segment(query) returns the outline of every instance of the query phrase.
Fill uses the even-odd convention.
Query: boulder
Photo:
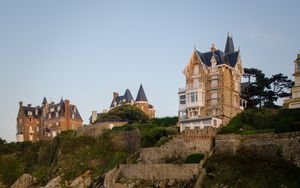
[[[60,176],[56,176],[58,177],[54,178],[48,182],[46,186],[40,188],[62,188],[61,183],[61,177]]]
[[[87,188],[91,186],[92,182],[92,176],[90,170],[87,171],[83,174],[78,177],[74,180],[72,182],[70,185],[70,187],[75,188]]]
[[[28,174],[23,174],[19,179],[15,181],[15,183],[10,187],[13,188],[27,188],[32,187],[35,182],[36,182],[36,178]]]

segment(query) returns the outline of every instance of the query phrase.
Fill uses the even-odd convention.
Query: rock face
[[[24,174],[10,187],[13,188],[28,188],[33,186],[36,181],[36,178],[28,174]]]
[[[75,188],[87,188],[91,186],[92,182],[92,176],[90,171],[88,169],[88,171],[78,177],[74,180],[72,182],[70,185],[70,187]]]
[[[49,181],[46,186],[40,188],[61,188],[62,187],[61,184],[61,178],[62,177],[58,176],[57,177]]]

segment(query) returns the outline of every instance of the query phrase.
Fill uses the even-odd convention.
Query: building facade
[[[71,104],[69,100],[65,100],[61,99],[59,103],[56,104],[52,102],[50,103],[47,102],[46,98],[43,99],[42,106],[38,106],[32,107],[30,103],[26,106],[23,106],[23,102],[19,102],[19,109],[16,121],[17,121],[17,128],[16,141],[19,142],[26,141],[30,141],[35,142],[41,140],[48,140],[54,137],[62,131],[67,130],[75,130],[82,126],[83,121],[78,110],[76,106]]]
[[[232,36],[228,35],[224,52],[216,48],[213,44],[211,50],[203,53],[195,49],[194,50],[188,63],[183,72],[186,78],[186,85],[184,88],[180,88],[178,93],[179,97],[179,108],[178,113],[180,130],[201,128],[208,127],[219,127],[220,125],[224,125],[233,117],[244,109],[247,102],[240,98],[241,88],[241,80],[243,73],[243,69],[240,51],[241,50],[235,51]]]
[[[297,56],[297,58],[294,62],[294,72],[293,77],[294,75],[295,84],[292,89],[292,96],[291,98],[284,101],[284,105],[282,105],[286,108],[300,108],[300,52]]]

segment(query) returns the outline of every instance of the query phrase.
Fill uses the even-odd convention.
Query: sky
[[[149,102],[155,106],[157,117],[177,115],[178,104],[177,93],[179,87],[183,87],[186,79],[182,73],[195,47],[202,52],[209,51],[213,42],[218,49],[224,50],[226,39],[228,32],[233,35],[234,44],[236,48],[240,47],[243,66],[248,68],[253,67],[260,69],[268,76],[278,73],[282,73],[292,78],[294,66],[293,62],[300,51],[300,39],[299,0],[279,1],[261,1],[257,0],[247,1],[222,1],[164,0],[108,1],[48,0],[6,1],[2,0],[0,4],[0,130],[0,136],[8,141],[14,141],[16,132],[16,119],[19,107],[19,101],[23,101],[25,105],[30,104],[34,106],[41,105],[43,97],[47,97],[48,101],[59,102],[60,98],[70,99],[71,103],[77,105],[85,124],[93,110],[101,111],[108,108],[112,99],[112,92],[116,91],[123,95],[126,88],[130,89],[134,97],[136,97],[139,85],[143,84]]]

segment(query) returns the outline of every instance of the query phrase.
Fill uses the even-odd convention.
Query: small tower
[[[295,84],[293,88],[292,89],[292,98],[289,99],[284,101],[284,105],[282,105],[286,108],[300,108],[300,53],[298,54],[297,55],[297,59],[293,62],[295,63],[294,65],[295,69],[293,75],[295,80]]]

